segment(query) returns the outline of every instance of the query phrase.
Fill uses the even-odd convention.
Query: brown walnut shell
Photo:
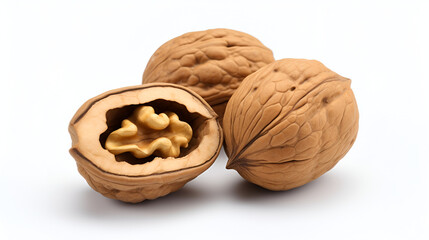
[[[245,77],[262,67],[274,61],[273,53],[258,40],[252,36],[242,32],[228,29],[210,29],[210,30],[186,33],[167,42],[160,47],[153,55],[150,59],[143,74],[143,83],[160,82],[168,82],[182,85],[190,88],[202,96],[212,107],[220,117],[221,120],[226,106],[229,99]]]
[[[72,142],[71,155],[75,158],[79,172],[93,189],[107,197],[133,203],[142,201],[146,199],[154,199],[175,191],[210,167],[219,154],[223,140],[223,134],[215,112],[198,94],[182,86],[165,83],[154,83],[128,87],[109,91],[89,100],[81,106],[72,119],[69,126]],[[121,127],[121,121],[130,116],[134,110],[143,105],[150,106],[157,112],[173,112],[178,115],[181,120],[186,122],[193,128],[192,136],[187,148],[181,150],[179,157],[169,157],[163,158],[154,156],[143,158],[137,158],[129,153],[115,155],[105,149],[106,139],[111,133]]]
[[[350,87],[351,81],[330,70],[318,61],[299,59],[283,59],[266,66],[246,78],[231,98],[227,106],[223,122],[225,142],[225,151],[229,158],[227,168],[236,170],[243,177],[250,182],[271,190],[285,190],[297,187],[307,183],[317,178],[329,170],[346,154],[353,144],[357,135],[359,114],[355,97]]]

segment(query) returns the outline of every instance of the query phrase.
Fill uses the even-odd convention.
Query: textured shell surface
[[[237,170],[239,174],[249,181],[266,188],[273,190],[285,190],[297,187],[315,179],[330,169],[346,154],[353,144],[357,136],[359,115],[356,100],[350,87],[351,81],[335,73],[318,61],[301,59],[283,59],[266,66],[246,78],[230,100],[227,106],[223,122],[226,152],[229,158],[227,167]]]
[[[158,82],[166,82],[178,84],[188,87],[202,96],[213,108],[219,116],[222,116],[227,102],[233,93],[238,87],[243,79],[260,68],[274,61],[272,51],[266,47],[256,38],[246,33],[228,29],[210,29],[210,30],[186,33],[167,42],[160,47],[153,55],[150,59],[143,74],[143,83]]]

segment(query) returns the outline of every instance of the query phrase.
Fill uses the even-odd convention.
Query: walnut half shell
[[[117,89],[102,94],[87,101],[76,113],[72,119],[69,126],[72,142],[71,155],[75,158],[79,172],[93,189],[107,197],[133,203],[156,198],[177,190],[207,169],[212,164],[219,154],[223,140],[223,135],[215,112],[198,94],[182,86],[164,83],[154,83]],[[148,155],[133,155],[133,151],[117,151],[119,147],[131,148],[135,145],[139,147],[142,152],[146,151],[151,142],[156,142],[157,146],[149,150],[155,153]],[[137,122],[136,117],[150,126],[151,129],[141,129],[137,126],[132,127],[132,122]],[[170,148],[176,144],[180,144],[180,153],[175,150],[169,156]],[[110,137],[109,144],[114,147],[111,153],[106,147],[106,140]],[[165,152],[160,150],[167,148]],[[192,130],[186,128],[190,126]]]
[[[330,70],[318,61],[299,59],[282,59],[266,66],[246,78],[231,98],[227,106],[223,122],[225,141],[225,151],[229,158],[227,167],[237,170],[240,175],[251,182],[271,190],[285,190],[297,187],[317,178],[330,169],[345,155],[354,143],[358,130],[358,109],[354,95],[350,87],[351,81]]]

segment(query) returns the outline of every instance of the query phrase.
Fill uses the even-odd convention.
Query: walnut
[[[148,199],[154,199],[175,191],[210,167],[219,154],[223,140],[223,135],[215,111],[196,93],[179,85],[164,83],[156,83],[111,90],[87,101],[76,113],[72,119],[69,126],[72,142],[71,155],[75,158],[79,171],[93,189],[107,197],[127,202],[138,202]],[[158,147],[149,145],[156,143],[161,138],[161,143]]]
[[[133,113],[131,117],[122,121],[122,128],[112,132],[107,138],[105,144],[106,148],[113,154],[121,154],[125,152],[129,152],[137,158],[144,158],[152,155],[164,157],[178,157],[180,153],[180,147],[186,148],[192,136],[192,129],[186,122],[180,121],[177,114],[170,112],[166,113],[156,114],[154,110],[151,106],[139,106]]]
[[[264,67],[246,78],[231,98],[226,108],[223,124],[225,140],[225,151],[229,158],[227,168],[237,170],[239,174],[247,180],[265,188],[273,190],[285,190],[297,187],[314,180],[333,167],[348,151],[354,143],[358,130],[358,120],[359,116],[356,100],[350,87],[351,81],[331,71],[318,61],[299,59],[282,59]]]
[[[245,33],[227,29],[212,29],[210,30],[187,33],[171,40],[162,45],[153,55],[150,59],[143,74],[143,83],[160,82],[166,82],[179,84],[188,87],[198,93],[207,101],[222,119],[227,102],[245,77],[262,67],[274,61],[272,51],[266,47],[257,39]]]

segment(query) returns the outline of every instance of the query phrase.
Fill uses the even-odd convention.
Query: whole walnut
[[[273,53],[257,39],[245,33],[227,29],[212,29],[210,30],[186,33],[167,42],[160,47],[153,55],[150,59],[143,74],[143,83],[160,82],[174,83],[188,87],[203,97],[212,107],[219,116],[221,120],[226,106],[229,99],[245,77],[262,67],[274,61]]]
[[[231,98],[226,108],[223,123],[225,143],[225,151],[229,158],[227,169],[235,169],[243,177],[250,182],[271,190],[286,190],[303,185],[317,178],[332,168],[346,154],[353,144],[356,138],[358,130],[358,107],[353,93],[350,87],[351,81],[330,70],[318,61],[299,59],[283,59],[270,64],[245,78],[243,82]]]

